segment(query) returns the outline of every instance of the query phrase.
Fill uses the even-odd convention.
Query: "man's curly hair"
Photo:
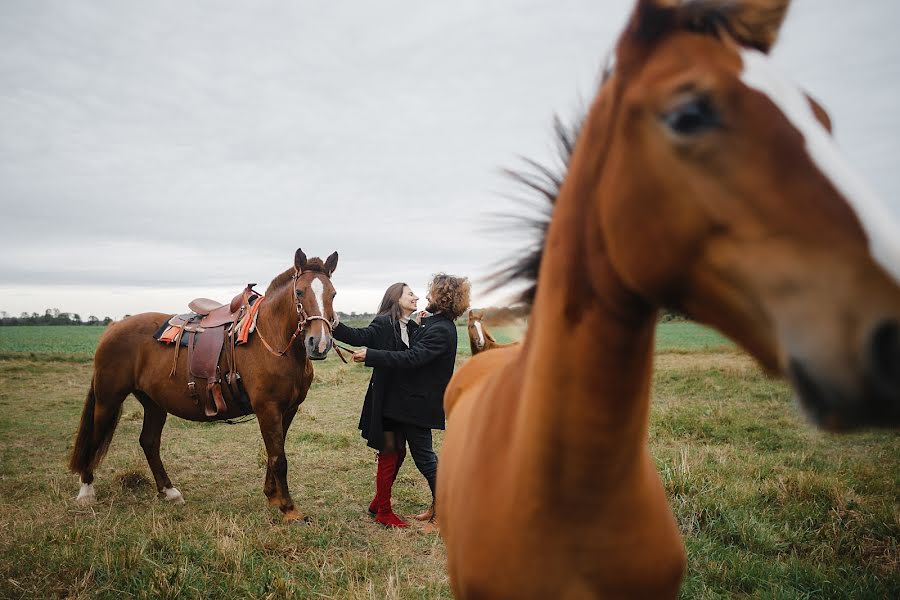
[[[455,277],[442,272],[434,275],[429,286],[431,302],[438,311],[444,313],[454,320],[460,316],[469,308],[470,300],[470,283],[466,277]]]

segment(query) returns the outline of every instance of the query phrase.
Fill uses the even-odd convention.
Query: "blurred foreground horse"
[[[640,0],[617,44],[614,60],[576,137],[562,135],[568,169],[563,179],[545,170],[550,185],[542,190],[556,201],[540,250],[510,268],[509,277],[531,276],[533,301],[529,329],[521,346],[478,354],[457,371],[445,395],[448,423],[439,472],[437,514],[446,545],[452,589],[458,598],[675,598],[685,569],[685,550],[661,481],[648,450],[648,421],[655,329],[659,307],[669,307],[718,328],[752,354],[768,371],[790,379],[804,409],[816,424],[831,431],[900,426],[900,231],[887,206],[874,197],[838,154],[824,110],[776,69],[767,56],[788,7],[785,0]]]
[[[183,494],[173,486],[160,459],[160,438],[168,413],[194,422],[233,418],[251,411],[256,414],[268,457],[264,489],[270,506],[278,506],[286,523],[304,518],[289,495],[284,444],[289,427],[312,382],[314,373],[310,359],[323,360],[332,346],[331,334],[335,321],[332,303],[335,291],[330,279],[339,259],[336,252],[324,260],[308,257],[298,248],[293,267],[276,277],[262,296],[249,306],[252,284],[228,306],[201,299],[192,302],[190,307],[201,314],[194,334],[189,334],[188,348],[179,353],[153,338],[169,324],[184,321],[163,313],[140,313],[113,324],[101,337],[94,358],[94,371],[70,460],[70,468],[82,478],[78,502],[89,503],[95,499],[94,472],[109,447],[126,397],[132,393],[143,406],[144,414],[140,441],[162,499],[183,504]],[[256,334],[248,336],[245,345],[224,342],[218,329],[232,318],[230,336],[237,333],[238,315],[248,314],[254,312]],[[205,377],[191,358],[201,351],[205,339],[219,345],[212,347],[208,389],[196,390],[192,376]],[[230,375],[222,395],[217,375],[221,372]]]

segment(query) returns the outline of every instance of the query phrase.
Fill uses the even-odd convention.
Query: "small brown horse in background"
[[[541,249],[510,268],[509,276],[531,275],[533,304],[528,332],[521,346],[478,354],[456,372],[444,396],[448,422],[438,475],[437,515],[446,547],[452,588],[457,598],[676,598],[685,568],[685,549],[647,442],[657,308],[665,305],[718,328],[752,354],[767,370],[790,378],[804,408],[818,425],[830,430],[900,426],[900,230],[888,207],[870,194],[836,151],[824,111],[774,68],[767,56],[787,10],[786,0],[640,0],[616,48],[615,59],[576,138],[563,137],[568,167],[564,179],[550,174],[543,190],[556,201]]]
[[[332,346],[331,332],[334,321],[332,302],[335,292],[330,279],[339,261],[336,251],[323,262],[320,258],[308,258],[299,248],[295,254],[294,266],[275,278],[268,287],[257,317],[256,331],[245,344],[235,348],[235,363],[240,365],[242,380],[257,418],[268,457],[264,491],[270,505],[280,508],[285,522],[304,519],[290,496],[287,481],[288,466],[284,449],[285,437],[299,406],[305,399],[314,375],[311,360],[323,360]],[[160,497],[176,503],[184,503],[182,493],[172,485],[160,458],[160,438],[168,413],[192,421],[206,421],[233,418],[242,415],[236,399],[227,394],[228,410],[213,417],[206,417],[202,403],[192,398],[185,380],[188,369],[187,352],[180,353],[176,370],[181,376],[171,376],[174,349],[154,339],[153,334],[172,316],[160,313],[141,313],[112,324],[100,339],[94,358],[94,371],[70,461],[70,469],[81,476],[81,488],[77,501],[88,504],[94,500],[94,472],[108,449],[120,416],[123,402],[132,393],[143,406],[144,414],[140,442],[154,477]],[[282,353],[267,349],[262,336],[277,348],[283,348]],[[292,344],[301,332],[304,343]],[[223,355],[221,367],[226,372]]]
[[[485,311],[478,313],[473,309],[468,312],[468,330],[471,352],[473,356],[481,352],[493,349],[501,348],[517,344],[519,342],[505,343],[499,343],[488,330],[484,322]]]

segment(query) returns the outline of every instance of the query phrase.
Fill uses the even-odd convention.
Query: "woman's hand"
[[[353,353],[352,358],[354,362],[365,362],[367,349],[363,348]]]

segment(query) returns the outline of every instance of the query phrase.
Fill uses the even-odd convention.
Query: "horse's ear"
[[[325,271],[329,277],[332,275],[336,268],[338,261],[338,253],[335,251],[326,259],[324,267]]]
[[[295,254],[295,260],[294,265],[298,272],[302,272],[305,268],[307,263],[307,258],[305,254],[302,249],[298,248]]]
[[[768,53],[774,44],[787,12],[791,0],[639,0],[619,45],[618,53],[623,54],[623,43],[634,42],[649,44],[657,41],[665,35],[675,30],[683,30],[714,34],[726,34],[742,45]]]
[[[791,0],[739,0],[730,2],[726,0],[718,0],[722,4],[721,16],[728,33],[743,45],[768,53],[774,45],[776,41],[787,12]]]

